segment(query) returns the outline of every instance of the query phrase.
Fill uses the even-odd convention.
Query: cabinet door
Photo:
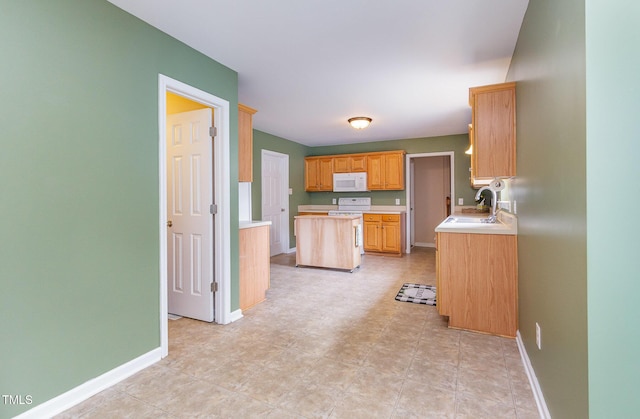
[[[347,173],[351,172],[351,158],[346,155],[342,156],[337,156],[333,158],[333,169],[334,173]]]
[[[384,167],[385,189],[390,190],[404,190],[404,155],[400,153],[391,154],[385,155]]]
[[[320,178],[319,163],[319,158],[311,158],[307,157],[309,158],[305,158],[305,191],[318,191],[320,187],[319,176]]]
[[[484,86],[471,89],[473,151],[471,160],[472,182],[475,184],[482,180],[490,180],[496,177],[516,176],[515,97],[515,82],[496,85]]]
[[[364,247],[365,251],[381,251],[381,236],[380,231],[381,223],[378,221],[364,221]]]
[[[238,106],[238,121],[239,125],[238,138],[238,182],[253,182],[253,140],[252,117],[256,110],[244,105],[240,104]]]
[[[329,157],[318,158],[319,180],[319,191],[333,191],[333,158]]]
[[[384,190],[384,156],[380,154],[372,154],[367,157],[367,182],[369,190]]]
[[[367,157],[363,155],[360,155],[356,156],[352,156],[351,159],[351,172],[366,172],[367,170]]]
[[[381,226],[382,238],[381,249],[383,252],[398,253],[400,252],[400,222],[383,222]]]

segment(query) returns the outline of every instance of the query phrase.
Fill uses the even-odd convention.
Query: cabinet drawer
[[[381,221],[382,219],[382,215],[380,214],[365,214],[363,215],[364,221]]]
[[[399,222],[400,220],[400,215],[398,214],[383,214],[382,217],[382,221],[393,222]]]

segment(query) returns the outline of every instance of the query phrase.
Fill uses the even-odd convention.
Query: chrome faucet
[[[490,215],[487,220],[488,223],[495,223],[497,219],[496,217],[497,199],[497,193],[494,189],[489,186],[484,186],[479,189],[475,197],[475,201],[479,201],[481,199],[481,195],[483,191],[487,190],[491,191],[492,197],[491,207],[491,211]]]

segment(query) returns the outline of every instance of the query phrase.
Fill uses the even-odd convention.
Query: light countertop
[[[399,206],[389,205],[372,205],[370,210],[363,211],[363,213],[380,214],[401,214],[406,212],[406,206],[398,205]],[[334,210],[338,210],[338,205],[298,205],[298,212],[326,212]]]
[[[435,228],[435,232],[458,233],[485,234],[512,235],[517,235],[517,216],[503,211],[498,212],[498,219],[496,223],[480,223],[458,222],[446,222],[446,220],[452,217],[472,218],[476,219],[487,218],[487,214],[482,214],[456,213],[446,219]]]
[[[266,221],[256,220],[252,221],[248,220],[241,221],[243,220],[239,221],[239,229],[251,228],[263,226],[268,226],[272,224],[272,222],[270,221]]]
[[[337,215],[333,216],[323,215],[318,214],[320,215],[308,215],[296,216],[293,218],[298,219],[298,218],[305,219],[315,219],[313,218],[330,219],[351,220],[360,219],[360,216],[356,215]]]

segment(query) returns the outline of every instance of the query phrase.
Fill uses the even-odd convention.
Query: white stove
[[[333,216],[341,215],[345,216],[360,215],[360,224],[358,230],[358,241],[360,248],[360,253],[364,255],[363,225],[363,212],[371,209],[371,197],[358,197],[354,198],[338,198],[338,209],[329,211],[328,215]]]
[[[371,197],[357,197],[355,198],[338,198],[338,209],[330,211],[328,215],[357,215],[362,213],[371,209]]]

